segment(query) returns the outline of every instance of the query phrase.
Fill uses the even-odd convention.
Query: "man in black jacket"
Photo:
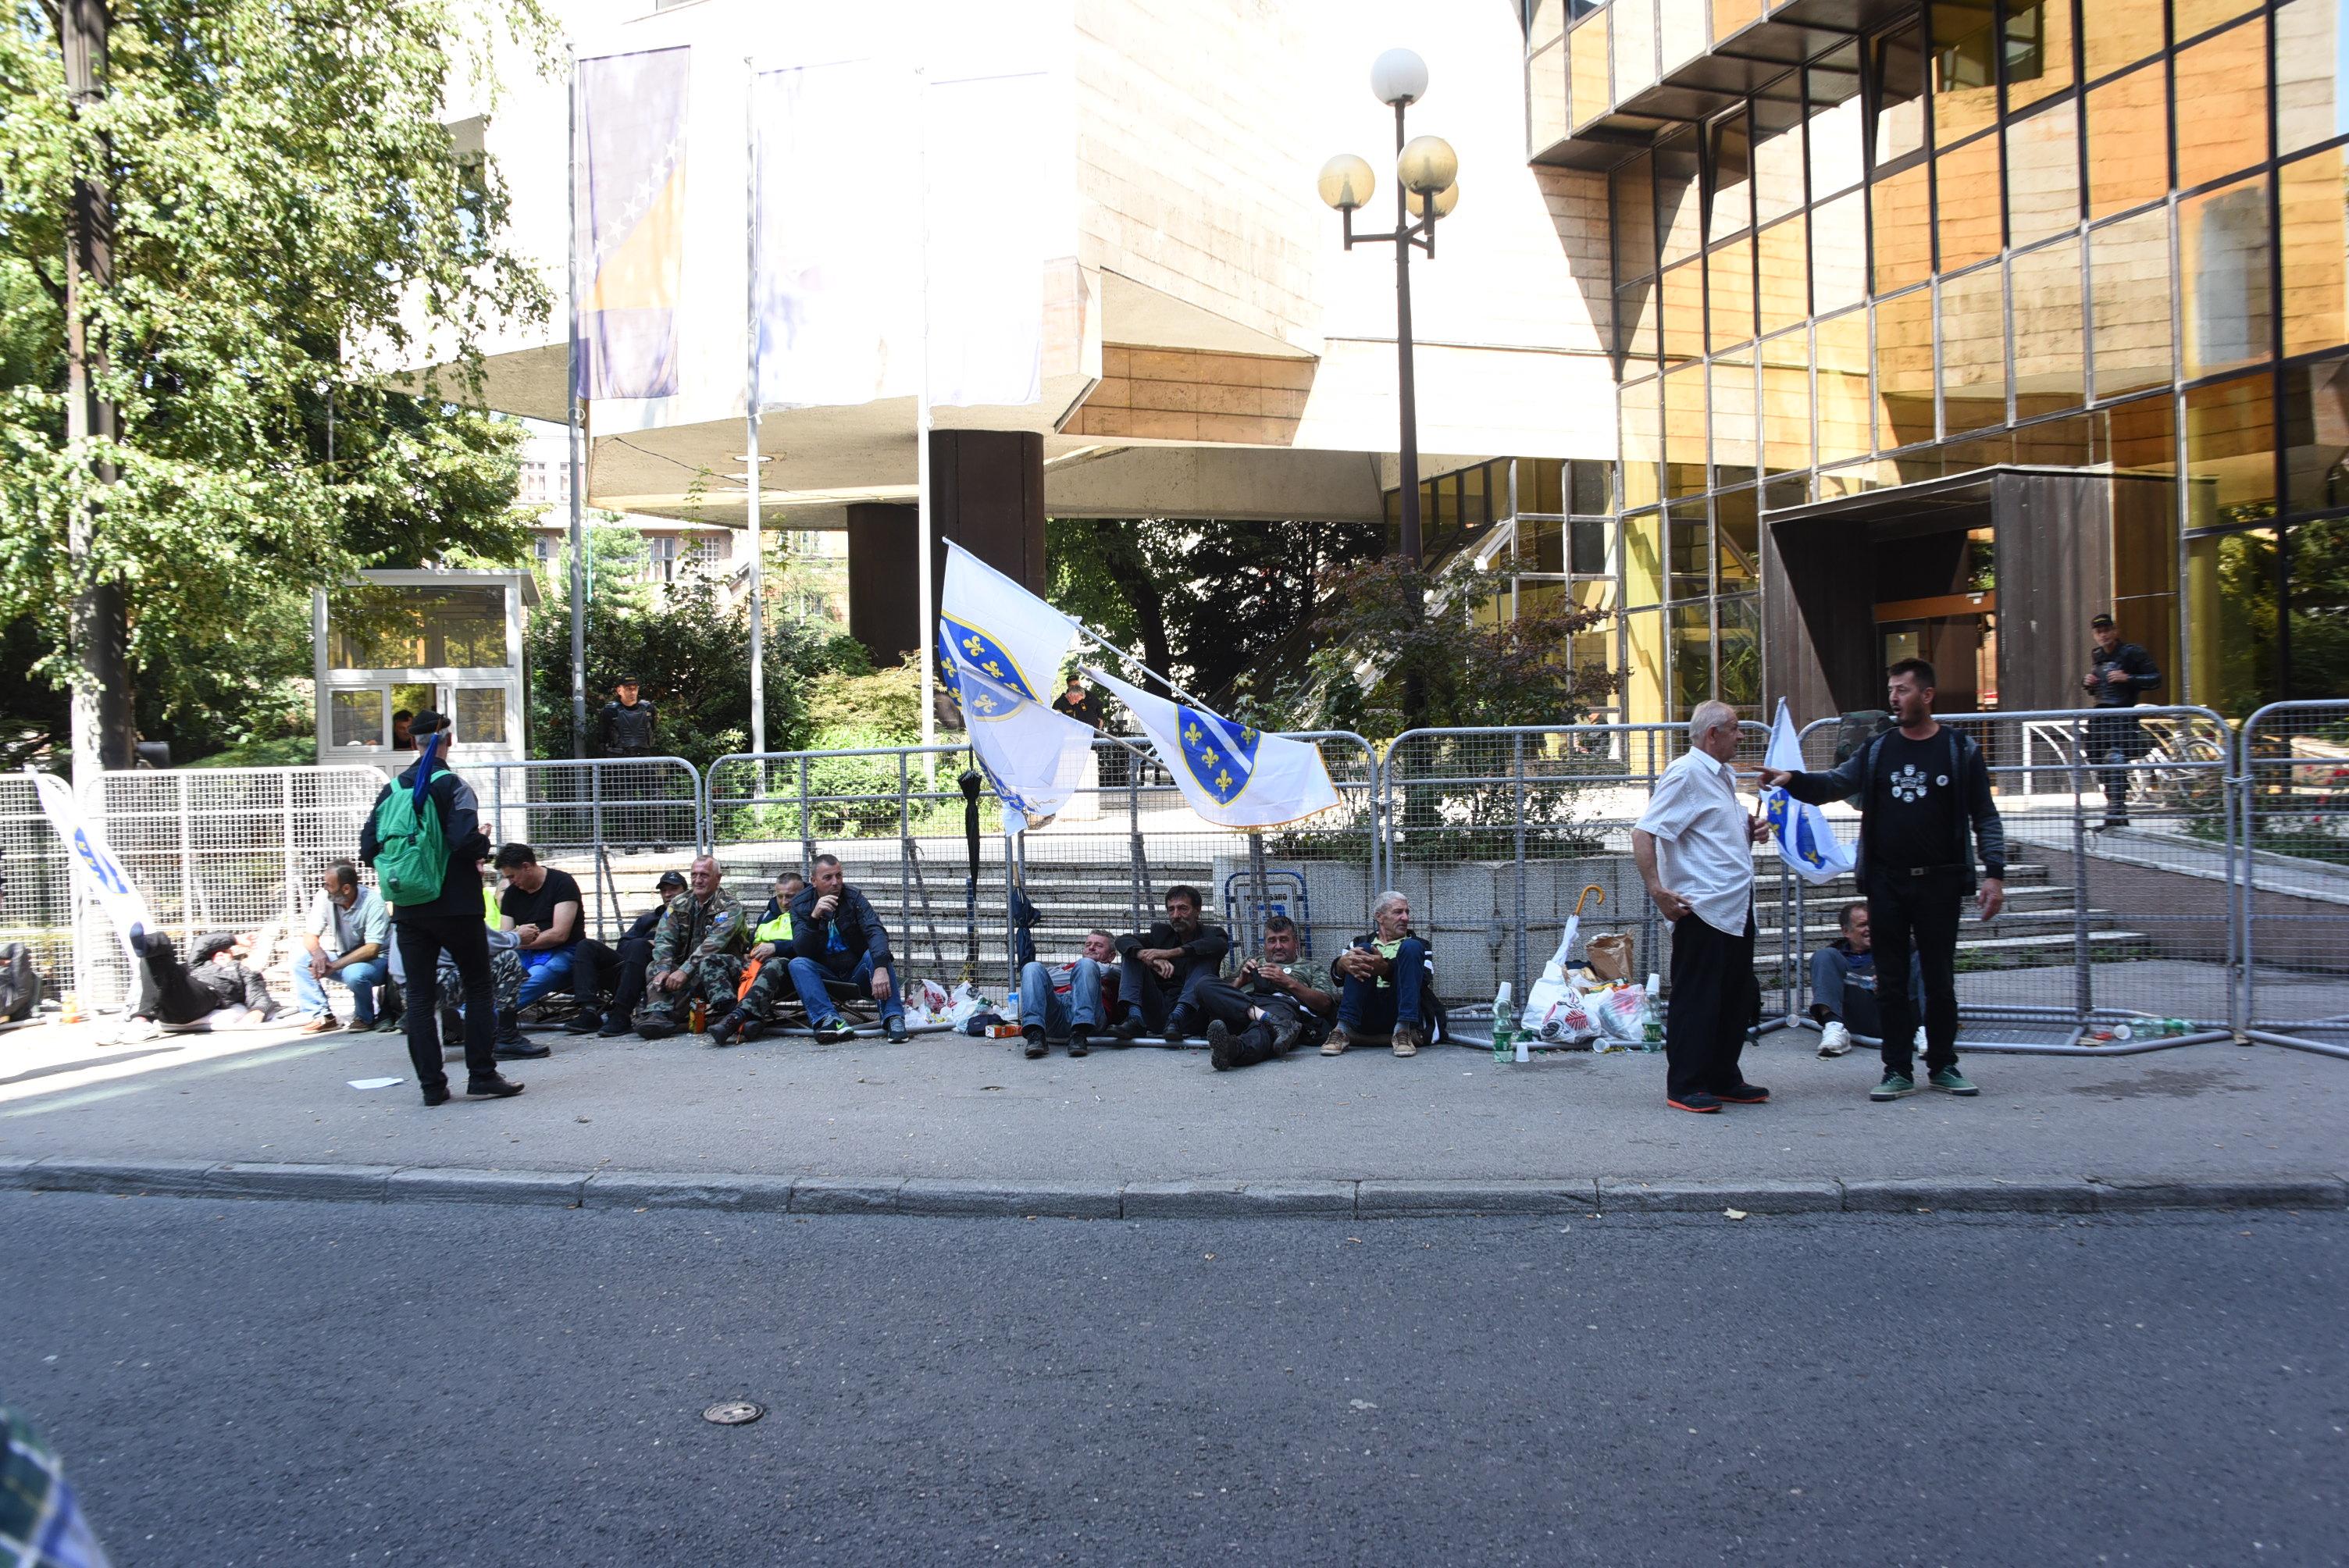
[[[469,1097],[504,1098],[522,1092],[523,1084],[503,1078],[496,1067],[494,989],[479,866],[491,851],[479,825],[477,801],[471,788],[447,766],[451,738],[447,720],[434,709],[417,713],[410,727],[419,746],[419,759],[379,793],[361,829],[360,858],[373,867],[383,849],[378,835],[378,815],[395,789],[412,791],[424,780],[424,800],[438,815],[448,858],[438,896],[423,903],[393,906],[391,919],[405,976],[407,1041],[426,1105],[444,1104],[450,1096],[439,1030],[439,964],[444,950],[455,964],[462,986]]]
[[[2107,809],[2101,828],[2110,830],[2127,826],[2128,761],[2145,754],[2148,745],[2141,723],[2127,712],[2161,683],[2161,673],[2147,651],[2141,645],[2123,641],[2112,616],[2100,613],[2090,621],[2095,644],[2082,684],[2098,712],[2089,719],[2087,738],[2090,754],[2098,763]]]
[[[607,702],[600,712],[600,746],[606,758],[626,758],[651,756],[655,748],[657,715],[653,703],[638,700],[639,684],[633,675],[626,675],[615,685],[616,699]]]
[[[1185,1039],[1204,1024],[1198,992],[1216,979],[1231,944],[1226,931],[1200,923],[1200,893],[1187,883],[1170,886],[1164,897],[1165,917],[1144,932],[1118,938],[1117,948],[1123,959],[1118,994],[1133,1009],[1112,1033],[1130,1040],[1148,1031],[1161,1032],[1170,1044]]]
[[[826,988],[826,980],[835,979],[870,987],[889,1040],[900,1043],[907,1038],[902,995],[895,985],[888,934],[865,894],[845,883],[841,862],[835,856],[822,853],[811,863],[811,881],[792,903],[793,954],[787,973],[820,1041],[851,1038],[854,1032],[841,1016]]]
[[[589,938],[581,944],[573,971],[574,989],[579,1010],[565,1026],[572,1032],[612,1038],[631,1032],[631,1020],[644,998],[654,934],[671,899],[688,886],[684,874],[672,871],[662,873],[656,886],[660,901],[635,919],[614,945]],[[606,991],[613,996],[608,1013],[602,1004]]]
[[[1884,1076],[1870,1099],[1884,1102],[1913,1094],[1915,999],[1909,993],[1912,944],[1922,974],[1927,1067],[1930,1087],[1963,1097],[1978,1091],[1957,1069],[1954,952],[1963,895],[1975,890],[1975,851],[1982,862],[1980,917],[1992,920],[2002,906],[2005,852],[2004,827],[1992,801],[1987,762],[1972,739],[1938,723],[1931,713],[1935,671],[1921,659],[1903,659],[1889,668],[1889,706],[1897,722],[1829,773],[1760,769],[1762,788],[1785,787],[1795,799],[1819,804],[1857,798],[1862,813],[1855,872],[1867,898],[1876,959]]]

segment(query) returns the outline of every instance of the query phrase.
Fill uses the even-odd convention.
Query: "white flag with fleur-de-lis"
[[[1338,796],[1315,743],[1268,734],[1197,707],[1149,695],[1095,668],[1087,672],[1130,708],[1195,812],[1206,820],[1228,828],[1258,829],[1283,825],[1337,805]]]
[[[1091,726],[1055,711],[1041,693],[1053,689],[1077,627],[1068,617],[950,541],[936,636],[938,679],[958,704],[978,767],[1005,806],[1009,830],[1042,823],[1062,810],[1083,779],[1094,734]]]

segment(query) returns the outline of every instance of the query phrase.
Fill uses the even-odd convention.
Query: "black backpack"
[[[28,1018],[38,1005],[43,994],[43,980],[33,964],[30,949],[21,942],[0,944],[0,1021],[15,1022]]]

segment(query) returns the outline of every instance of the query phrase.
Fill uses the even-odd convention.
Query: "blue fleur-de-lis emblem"
[[[1205,711],[1185,707],[1179,732],[1185,763],[1194,780],[1220,805],[1229,805],[1247,786],[1259,738],[1254,727],[1239,727]]]
[[[968,717],[999,720],[1010,717],[1025,705],[1039,701],[1033,686],[1010,654],[985,630],[941,615],[940,620],[941,672],[951,666],[954,673],[943,676]]]
[[[936,676],[958,705],[963,699],[958,661],[955,656],[955,645],[942,625],[937,634],[937,650]]]

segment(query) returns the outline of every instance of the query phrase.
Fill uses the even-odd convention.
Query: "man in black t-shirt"
[[[1915,999],[1909,993],[1912,946],[1922,974],[1926,1065],[1930,1087],[1964,1097],[1978,1091],[1957,1069],[1954,952],[1963,895],[1975,890],[1975,851],[1982,864],[1980,917],[1992,920],[2002,907],[2006,850],[2002,822],[1992,801],[1987,763],[1974,740],[1938,723],[1931,712],[1935,676],[1930,664],[1906,658],[1889,666],[1888,704],[1897,723],[1830,772],[1810,773],[1763,769],[1759,779],[1764,789],[1783,786],[1795,799],[1818,804],[1857,797],[1862,813],[1856,870],[1867,897],[1877,968],[1884,1076],[1870,1099],[1883,1102],[1913,1094]]]
[[[1090,692],[1086,690],[1079,675],[1071,671],[1064,692],[1053,700],[1052,707],[1056,711],[1088,725],[1098,732],[1104,727],[1100,707]]]
[[[530,1006],[547,993],[570,984],[582,934],[583,897],[579,885],[570,872],[540,865],[531,846],[511,842],[499,848],[492,862],[508,882],[499,900],[502,928],[514,933],[524,977],[511,1010],[500,1017],[501,1027],[511,1034],[522,1008]]]

